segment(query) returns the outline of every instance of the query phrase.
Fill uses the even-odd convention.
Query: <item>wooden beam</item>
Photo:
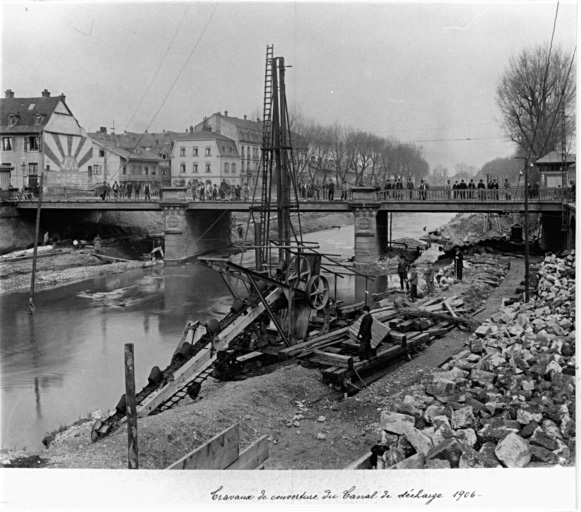
[[[309,359],[310,361],[331,366],[336,366],[344,368],[353,368],[353,359],[351,356],[347,356],[338,354],[333,354],[317,350],[316,349]]]
[[[192,469],[199,470],[224,469],[237,460],[239,456],[239,424],[236,424],[217,435],[209,441],[194,450],[167,468],[165,469]]]
[[[353,470],[372,469],[370,461],[372,456],[372,452],[367,452],[367,453],[343,469],[348,470]]]
[[[250,470],[259,468],[269,456],[270,443],[267,436],[263,436],[258,440],[240,453],[238,459],[226,467],[227,470]]]

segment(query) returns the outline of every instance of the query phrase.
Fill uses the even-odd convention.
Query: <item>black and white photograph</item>
[[[7,1],[0,4],[0,503],[3,510],[111,509],[356,510],[370,507],[400,510],[578,510],[576,471],[576,114],[578,6],[574,1],[427,2],[357,1],[50,1]]]

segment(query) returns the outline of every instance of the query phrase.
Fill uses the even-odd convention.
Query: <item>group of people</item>
[[[348,196],[348,187],[341,187],[335,185],[333,179],[327,180],[325,179],[321,185],[317,179],[313,182],[306,180],[301,180],[298,185],[298,192],[300,199],[307,200],[315,200],[313,201],[323,200],[334,201],[336,193],[340,187],[341,193],[340,196],[341,200],[346,200]]]
[[[140,199],[143,192],[143,200],[151,200],[152,193],[156,195],[159,191],[159,186],[156,187],[155,191],[152,191],[153,186],[146,182],[143,185],[139,182],[134,183],[130,182],[121,182],[120,185],[116,180],[111,187],[108,182],[104,182],[95,189],[96,194],[104,201],[111,198],[117,199],[121,199],[125,198],[129,199],[133,198]]]
[[[499,184],[496,179],[490,179],[486,185],[481,178],[477,185],[472,178],[467,184],[463,178],[459,183],[457,179],[453,185],[450,180],[447,180],[446,187],[448,198],[457,199],[473,199],[477,198],[481,200],[488,199],[495,200],[499,200],[500,196],[499,189]],[[511,186],[509,180],[506,178],[503,186],[505,193],[504,199],[509,200],[511,199],[511,195],[510,190]],[[492,191],[487,193],[486,190]]]
[[[409,291],[410,295],[410,301],[415,302],[418,298],[418,291],[419,277],[418,270],[415,264],[410,264],[401,256],[398,261],[397,271],[400,281],[400,286],[402,291]],[[363,315],[357,337],[359,344],[359,353],[360,359],[369,359],[375,355],[375,350],[371,347],[373,318],[370,312],[370,308],[366,305],[363,309]],[[428,262],[424,271],[424,278],[426,282],[428,296],[433,296],[435,292],[435,285],[437,277],[433,262]],[[462,253],[458,247],[454,255],[454,271],[457,280],[462,281],[463,273],[463,262],[464,258]]]
[[[191,181],[188,185],[189,193],[193,200],[206,201],[216,201],[220,200],[243,201],[247,202],[250,197],[250,189],[247,183],[242,186],[240,184],[232,185],[228,184],[224,178],[219,186],[215,183],[210,182],[209,179],[207,183]]]

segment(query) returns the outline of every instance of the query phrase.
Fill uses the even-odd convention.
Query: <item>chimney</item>
[[[45,88],[44,92],[43,90],[42,93],[42,97],[50,97],[50,92]]]
[[[227,118],[228,114],[228,111],[226,110],[225,109],[224,114]]]
[[[66,100],[66,97],[63,92],[62,94],[61,92],[60,97],[63,102]]]
[[[7,89],[5,92],[5,98],[14,98],[14,93],[11,89]]]
[[[244,120],[247,120],[247,115],[245,115],[243,116]]]
[[[100,127],[100,128],[99,132],[103,134],[107,134],[107,128],[105,127]]]
[[[193,132],[193,126],[191,125],[189,129],[190,134],[194,133]]]

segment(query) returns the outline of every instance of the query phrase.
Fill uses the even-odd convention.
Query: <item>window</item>
[[[224,170],[225,174],[228,174],[229,172],[229,163],[225,163],[224,166]]]
[[[207,156],[211,156],[211,149],[210,147],[206,147],[205,150],[205,155]]]
[[[37,136],[27,136],[24,140],[24,151],[36,152],[40,151],[40,138]]]
[[[193,165],[193,173],[198,173],[198,165],[199,164],[195,163]]]
[[[136,174],[136,167],[137,166],[133,165],[131,167],[131,174],[134,175]]]
[[[2,150],[5,151],[11,151],[13,150],[12,141],[12,137],[2,137]]]
[[[36,175],[38,172],[38,163],[29,163],[29,174]]]
[[[162,175],[165,176],[167,175],[167,171],[165,168],[162,172]]]
[[[13,114],[9,114],[9,124],[10,126],[14,125],[18,122],[19,116],[17,116]]]
[[[231,170],[232,174],[235,174],[236,172],[236,164],[234,163],[232,163]]]
[[[93,173],[94,175],[98,175],[101,174],[101,166],[99,165],[94,165],[93,168]]]
[[[165,153],[163,154],[162,155],[162,159],[165,159],[163,160],[167,159],[167,155]]]
[[[242,160],[241,165],[241,172],[244,172],[244,163]]]
[[[241,148],[241,155],[243,159],[245,155],[245,148],[243,145]]]
[[[180,173],[182,174],[186,172],[186,165],[182,163],[181,165],[180,163]]]
[[[144,166],[144,173],[145,175],[149,175],[149,168],[148,166]]]
[[[180,150],[180,156],[183,156],[181,157],[185,156],[185,147],[181,147]]]
[[[155,166],[153,167],[152,168],[152,173],[151,171],[152,176],[155,176],[157,172],[157,170]]]
[[[193,149],[193,156],[198,156],[198,149],[199,148],[195,147]]]
[[[125,175],[127,174],[127,167],[124,165],[122,168],[122,174]]]
[[[210,163],[206,163],[205,173],[206,171],[206,173],[210,173],[211,171],[211,165]]]
[[[99,157],[103,157],[105,156],[105,152],[104,149],[99,149]]]

